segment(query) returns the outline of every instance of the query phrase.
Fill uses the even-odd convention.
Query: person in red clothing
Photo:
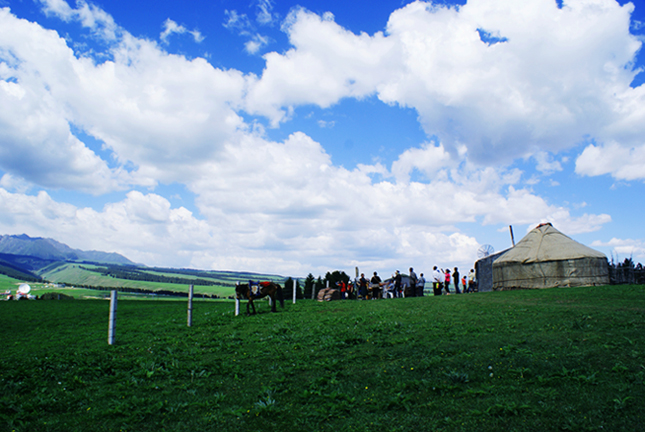
[[[346,291],[347,291],[345,282],[341,280],[341,281],[336,284],[340,287],[341,297],[341,299],[345,299],[346,297]]]
[[[446,269],[445,272],[445,280],[444,287],[446,291],[446,294],[450,294],[450,290],[449,287],[451,279],[451,274],[449,269]]]

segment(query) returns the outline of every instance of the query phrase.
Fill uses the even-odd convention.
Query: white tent
[[[604,285],[609,284],[607,257],[604,254],[581,244],[568,237],[548,223],[540,225],[527,234],[523,239],[493,262],[493,290],[499,290],[517,288],[541,288]]]

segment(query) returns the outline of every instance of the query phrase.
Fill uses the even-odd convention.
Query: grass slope
[[[11,290],[15,293],[21,282],[19,280],[3,274],[0,274],[0,292],[4,293],[7,290]]]
[[[141,288],[151,290],[166,290],[178,292],[188,292],[190,283],[182,284],[155,282],[115,278],[96,272],[87,269],[102,267],[98,265],[73,263],[65,263],[49,267],[39,274],[42,278],[52,282],[89,287],[126,288]],[[187,280],[203,279],[225,284],[228,286],[215,285],[211,286],[195,285],[193,291],[197,294],[217,295],[221,297],[227,297],[234,294],[234,286],[237,281],[244,282],[250,279],[270,280],[283,284],[285,279],[281,276],[237,272],[215,271],[194,271],[194,274],[184,274],[181,270],[149,268],[145,267],[132,267],[144,273],[170,277],[177,276]]]
[[[186,327],[186,302],[119,301],[116,346],[106,345],[109,301],[44,301],[0,302],[0,341],[2,361],[0,372],[0,430],[15,431],[371,431],[514,431],[557,430],[632,431],[645,429],[644,343],[645,289],[642,285],[489,293],[375,301],[300,302],[272,315],[264,302],[259,315],[234,317],[232,303],[195,302],[193,327]]]

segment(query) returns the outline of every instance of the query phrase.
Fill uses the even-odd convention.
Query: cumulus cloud
[[[524,2],[471,0],[466,5],[456,8],[417,1],[391,13],[385,34],[353,34],[335,23],[331,14],[318,15],[303,9],[292,10],[283,27],[293,48],[284,53],[265,53],[266,67],[261,78],[252,87],[247,100],[247,109],[251,112],[268,116],[275,127],[287,119],[295,106],[311,103],[327,108],[345,97],[361,98],[374,93],[386,103],[416,108],[422,126],[429,136],[437,135],[453,158],[462,146],[468,146],[468,158],[481,164],[509,163],[516,158],[536,155],[541,168],[551,172],[559,170],[557,162],[547,162],[541,155],[573,147],[588,136],[607,138],[621,131],[621,142],[638,139],[643,132],[642,88],[634,89],[629,86],[636,72],[631,66],[642,42],[629,33],[631,2],[621,6],[615,2],[590,0],[567,3],[560,9],[553,1],[535,0]]]
[[[645,179],[645,144],[630,148],[622,145],[614,141],[609,143],[596,145],[592,144],[585,148],[576,161],[576,173],[587,176],[595,176],[609,174],[619,180],[641,180]]]
[[[246,99],[246,108],[250,113],[268,116],[274,126],[289,118],[289,112],[293,107],[304,104],[317,104],[325,109],[344,97],[362,98],[375,92],[383,74],[387,74],[394,66],[393,44],[386,40],[382,33],[371,36],[364,33],[356,35],[335,23],[332,15],[326,14],[321,17],[304,9],[299,8],[290,13],[283,26],[293,47],[284,54],[273,52],[265,54],[266,67],[260,80],[253,84]]]
[[[170,182],[178,180],[191,171],[193,165],[211,157],[222,148],[230,137],[246,127],[236,110],[240,105],[246,82],[244,75],[239,71],[215,69],[202,57],[192,60],[165,53],[153,42],[135,38],[125,32],[110,49],[113,60],[97,63],[86,57],[77,58],[62,38],[36,24],[17,19],[5,8],[0,13],[0,43],[5,48],[0,53],[0,101],[0,134],[5,142],[0,152],[0,167],[43,186],[85,190],[100,193],[122,188],[130,184],[153,185],[160,181]],[[112,152],[117,168],[112,168],[74,135],[72,126],[82,130],[104,143],[104,147]]]
[[[298,262],[306,268],[318,261],[341,266],[349,262],[399,265],[402,260],[423,261],[425,265],[445,261],[447,253],[462,265],[471,265],[476,256],[478,240],[455,229],[455,224],[475,222],[481,216],[487,224],[537,224],[542,219],[552,220],[575,233],[593,231],[612,219],[607,215],[572,216],[566,208],[552,205],[527,189],[517,189],[508,185],[518,182],[521,173],[516,170],[504,172],[490,168],[483,171],[466,165],[452,167],[445,177],[435,177],[428,183],[409,181],[389,181],[394,176],[381,165],[363,165],[353,170],[335,166],[322,146],[303,133],[295,133],[283,142],[271,142],[259,136],[246,136],[203,169],[220,174],[217,178],[203,176],[188,185],[197,196],[196,203],[210,224],[221,228],[224,236],[232,236],[226,243],[226,254],[236,261],[233,245],[271,257],[279,256],[290,269]],[[387,179],[375,182],[370,174],[376,171]],[[437,147],[429,146],[424,150],[432,157],[437,154]],[[417,154],[418,166],[424,166],[425,155]],[[218,264],[227,258],[219,257]]]
[[[514,171],[503,173],[490,169],[482,171],[463,166],[453,168],[447,177],[427,183],[412,182],[373,181],[370,174],[377,172],[390,179],[392,175],[381,165],[363,165],[352,170],[335,166],[322,146],[303,133],[295,133],[283,142],[273,142],[254,134],[242,135],[206,164],[195,166],[194,179],[186,184],[195,195],[195,203],[203,219],[198,219],[183,207],[174,208],[167,199],[153,193],[129,192],[123,200],[108,204],[100,211],[56,203],[44,192],[35,197],[20,193],[2,192],[4,214],[0,229],[40,234],[46,227],[51,236],[65,240],[75,236],[74,247],[119,251],[132,259],[152,265],[186,266],[240,270],[249,269],[286,274],[322,273],[331,268],[347,268],[348,264],[385,271],[410,263],[421,269],[448,262],[452,265],[472,266],[479,243],[476,238],[457,229],[456,224],[473,222],[483,216],[488,224],[535,223],[544,218],[586,225],[562,208],[554,206],[525,189],[516,189],[507,185],[517,181],[518,173]],[[602,225],[604,216],[584,216]],[[93,244],[79,244],[80,238]],[[23,218],[27,213],[38,217]]]
[[[451,165],[450,155],[445,150],[442,145],[436,146],[426,143],[421,149],[415,148],[406,150],[392,166],[392,171],[397,180],[405,182],[409,180],[411,172],[416,169],[421,172],[429,179],[434,177],[440,171],[447,168]]]
[[[71,132],[70,123],[65,116],[68,107],[57,93],[63,86],[71,90],[78,84],[74,71],[75,56],[62,39],[34,24],[15,19],[7,9],[0,9],[0,45],[4,48],[0,53],[0,139],[0,167],[10,174],[22,177],[28,181],[45,187],[77,189],[98,194],[118,188],[121,182],[128,178],[121,170],[111,170],[106,162],[99,157]]]

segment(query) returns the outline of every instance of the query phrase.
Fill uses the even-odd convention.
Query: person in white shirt
[[[476,274],[474,270],[475,269],[471,269],[468,274],[468,292],[473,292],[475,291],[476,279]]]
[[[440,295],[442,291],[443,287],[443,283],[444,277],[443,272],[440,271],[437,267],[438,266],[434,266],[433,271],[433,292],[435,296]]]

